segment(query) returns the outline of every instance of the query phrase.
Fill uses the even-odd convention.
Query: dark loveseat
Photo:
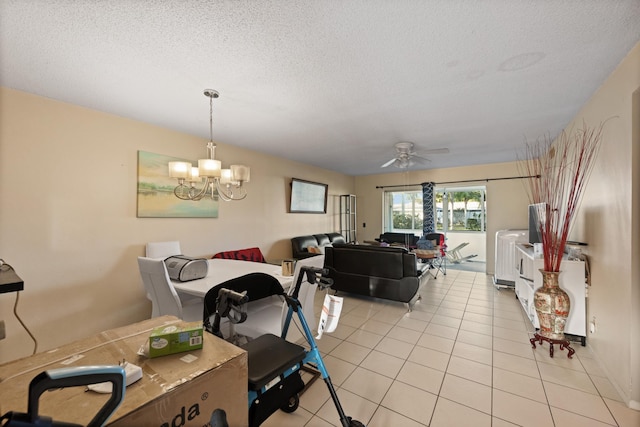
[[[324,265],[329,270],[328,274],[333,280],[332,290],[352,293],[408,303],[415,297],[418,291],[422,274],[427,269],[429,265],[418,263],[415,255],[400,247],[381,247],[365,245],[348,245],[336,244],[331,247],[326,247]]]
[[[420,237],[410,233],[389,232],[385,232],[379,235],[381,236],[376,240],[382,243],[387,243],[391,245],[402,245],[410,249],[414,249],[417,247],[417,243]]]
[[[332,232],[332,233],[309,235],[295,237],[291,239],[292,249],[292,257],[295,259],[302,259],[317,255],[324,252],[327,245],[339,244],[343,244],[346,242],[343,236],[339,233]],[[313,248],[317,248],[316,252]]]

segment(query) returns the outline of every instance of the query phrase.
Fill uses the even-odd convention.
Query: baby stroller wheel
[[[300,395],[296,394],[292,396],[291,396],[286,404],[279,408],[283,411],[287,413],[291,413],[297,410],[297,409],[299,405],[299,396]]]

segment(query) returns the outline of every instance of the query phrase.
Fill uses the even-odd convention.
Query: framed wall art
[[[217,218],[219,201],[206,197],[199,201],[191,201],[178,199],[173,192],[178,183],[176,179],[168,177],[168,161],[185,161],[190,163],[192,161],[174,157],[142,151],[138,151],[138,175],[137,198],[137,218]]]

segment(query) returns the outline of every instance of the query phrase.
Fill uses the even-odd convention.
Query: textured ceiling
[[[525,139],[533,140],[545,134],[556,135],[574,116],[640,38],[640,0],[564,0],[560,1],[494,0],[389,1],[385,0],[338,1],[308,0],[288,1],[96,0],[0,0],[0,85],[201,136],[205,141],[209,136],[209,103],[202,90],[212,87],[222,94],[214,103],[214,140],[354,175],[399,171],[379,166],[394,157],[394,142],[413,141],[417,151],[447,147],[451,153],[429,155],[431,162],[419,168],[439,168],[514,160]]]

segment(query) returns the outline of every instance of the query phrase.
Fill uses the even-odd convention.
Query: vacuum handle
[[[126,388],[126,377],[124,367],[116,365],[99,365],[97,366],[87,366],[53,369],[42,372],[32,379],[29,389],[28,413],[31,418],[31,422],[35,423],[38,417],[39,398],[46,390],[61,388],[86,385],[104,382],[111,382],[113,386],[110,398],[89,423],[88,427],[102,426],[112,414],[120,405],[124,397]]]

